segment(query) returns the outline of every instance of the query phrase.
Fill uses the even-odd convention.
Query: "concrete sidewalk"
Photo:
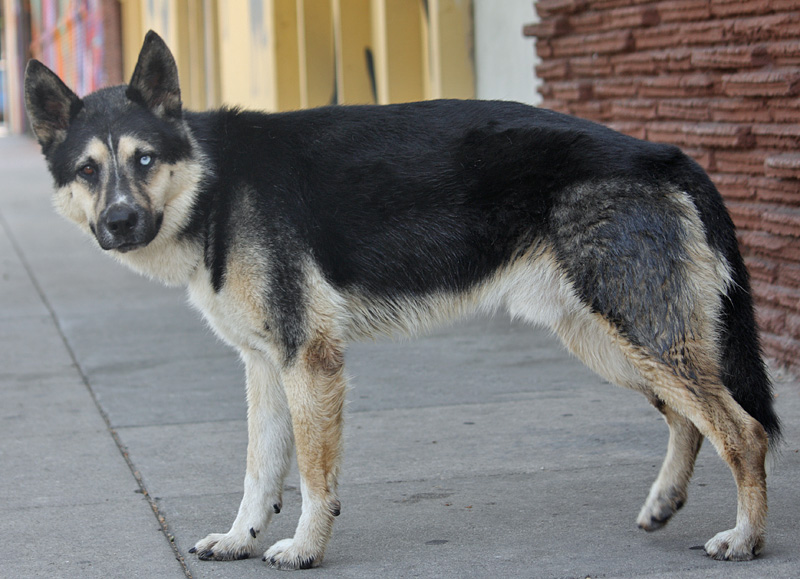
[[[797,530],[800,483],[800,385],[782,378],[776,388],[787,441],[780,463],[769,480],[770,512],[767,550],[756,562],[734,564],[711,561],[697,547],[735,522],[735,486],[727,468],[707,443],[701,452],[687,505],[664,530],[650,535],[638,530],[634,520],[660,465],[667,444],[667,426],[643,398],[605,383],[569,356],[547,333],[498,318],[473,320],[414,341],[358,344],[348,352],[348,369],[353,377],[347,416],[345,464],[340,484],[342,510],[322,569],[301,572],[313,577],[797,577],[800,572],[800,536]],[[216,340],[178,290],[164,288],[132,273],[105,256],[50,208],[50,179],[36,146],[25,138],[0,138],[0,459],[0,577],[246,578],[277,575],[257,558],[233,562],[201,562],[187,552],[197,539],[229,528],[241,498],[246,442],[243,370],[234,353]],[[264,535],[264,547],[292,534],[301,508],[296,472],[290,474],[283,509]]]

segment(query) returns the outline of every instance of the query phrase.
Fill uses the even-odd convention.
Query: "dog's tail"
[[[732,280],[726,294],[722,296],[720,339],[722,381],[738,404],[763,426],[769,438],[771,449],[776,450],[781,437],[780,421],[773,407],[774,398],[770,376],[763,358],[758,329],[756,324],[749,275],[740,252],[735,228],[720,194],[705,172],[693,161],[684,157],[684,164],[682,168],[685,190],[697,193],[693,197],[706,229],[707,240],[728,262]]]
[[[733,282],[723,298],[722,311],[721,345],[723,382],[738,404],[764,427],[770,440],[770,448],[775,449],[781,437],[781,428],[780,421],[772,406],[774,399],[770,377],[763,360],[750,290],[749,276],[739,252],[735,251],[727,256],[732,269]]]

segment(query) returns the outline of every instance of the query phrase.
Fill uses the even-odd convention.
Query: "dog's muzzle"
[[[114,249],[124,253],[145,246],[153,240],[157,234],[162,219],[157,218],[140,206],[121,202],[110,205],[102,212],[97,223],[95,234],[99,244],[104,250]]]

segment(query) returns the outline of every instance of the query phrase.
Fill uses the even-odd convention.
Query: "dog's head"
[[[167,46],[157,34],[150,32],[146,37],[129,85],[102,89],[81,99],[74,93],[46,66],[34,59],[28,63],[25,79],[25,100],[33,130],[45,156],[56,185],[55,204],[59,211],[95,237],[101,248],[124,253],[147,246],[159,234],[171,201],[186,188],[186,167],[194,153],[191,138],[184,124],[176,63]]]

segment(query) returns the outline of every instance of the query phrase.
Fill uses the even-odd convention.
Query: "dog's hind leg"
[[[678,412],[691,420],[702,434],[707,437],[730,468],[736,482],[738,495],[738,511],[736,525],[733,529],[719,533],[705,544],[705,550],[712,558],[724,560],[749,560],[760,553],[764,544],[767,508],[765,459],[768,447],[768,439],[763,426],[740,407],[718,379],[699,376],[694,379],[687,379],[671,372],[657,362],[649,369],[656,395]]]
[[[650,491],[637,519],[638,526],[647,531],[653,531],[662,528],[669,520],[684,504],[687,498],[688,484],[693,473],[696,458],[702,443],[703,437],[693,423],[674,411],[658,399],[652,399],[653,404],[663,415],[669,427],[669,443],[667,453],[659,474]]]
[[[246,381],[248,409],[248,446],[244,493],[237,516],[230,530],[224,534],[212,534],[199,541],[191,551],[204,560],[220,560],[243,559],[255,554],[258,548],[258,536],[268,525],[272,514],[280,512],[283,483],[290,463],[292,446],[292,427],[288,405],[278,372],[272,363],[261,353],[242,349],[242,356],[246,366]]]
[[[719,533],[705,544],[706,552],[715,559],[734,560],[750,560],[763,549],[767,509],[765,460],[768,444],[767,434],[761,424],[744,411],[721,382],[713,356],[703,350],[703,344],[687,343],[682,345],[685,359],[693,360],[689,366],[682,367],[648,353],[625,338],[609,323],[598,315],[584,310],[563,318],[555,326],[556,331],[571,351],[598,373],[617,383],[643,392],[651,398],[656,397],[674,412],[671,430],[689,440],[678,443],[674,450],[681,450],[675,458],[668,456],[665,464],[669,470],[682,468],[687,474],[693,461],[686,458],[694,454],[694,447],[699,445],[699,434],[707,437],[731,469],[737,486],[738,498],[737,524],[733,529]],[[657,480],[657,497],[662,488]]]
[[[346,385],[343,368],[344,349],[338,342],[323,335],[304,344],[283,372],[283,379],[291,414],[297,453],[298,468],[301,476],[302,512],[293,538],[281,540],[266,551],[264,558],[272,567],[283,569],[300,569],[318,566],[322,561],[327,544],[332,532],[333,520],[339,514],[340,504],[336,494],[342,442],[343,413]]]

